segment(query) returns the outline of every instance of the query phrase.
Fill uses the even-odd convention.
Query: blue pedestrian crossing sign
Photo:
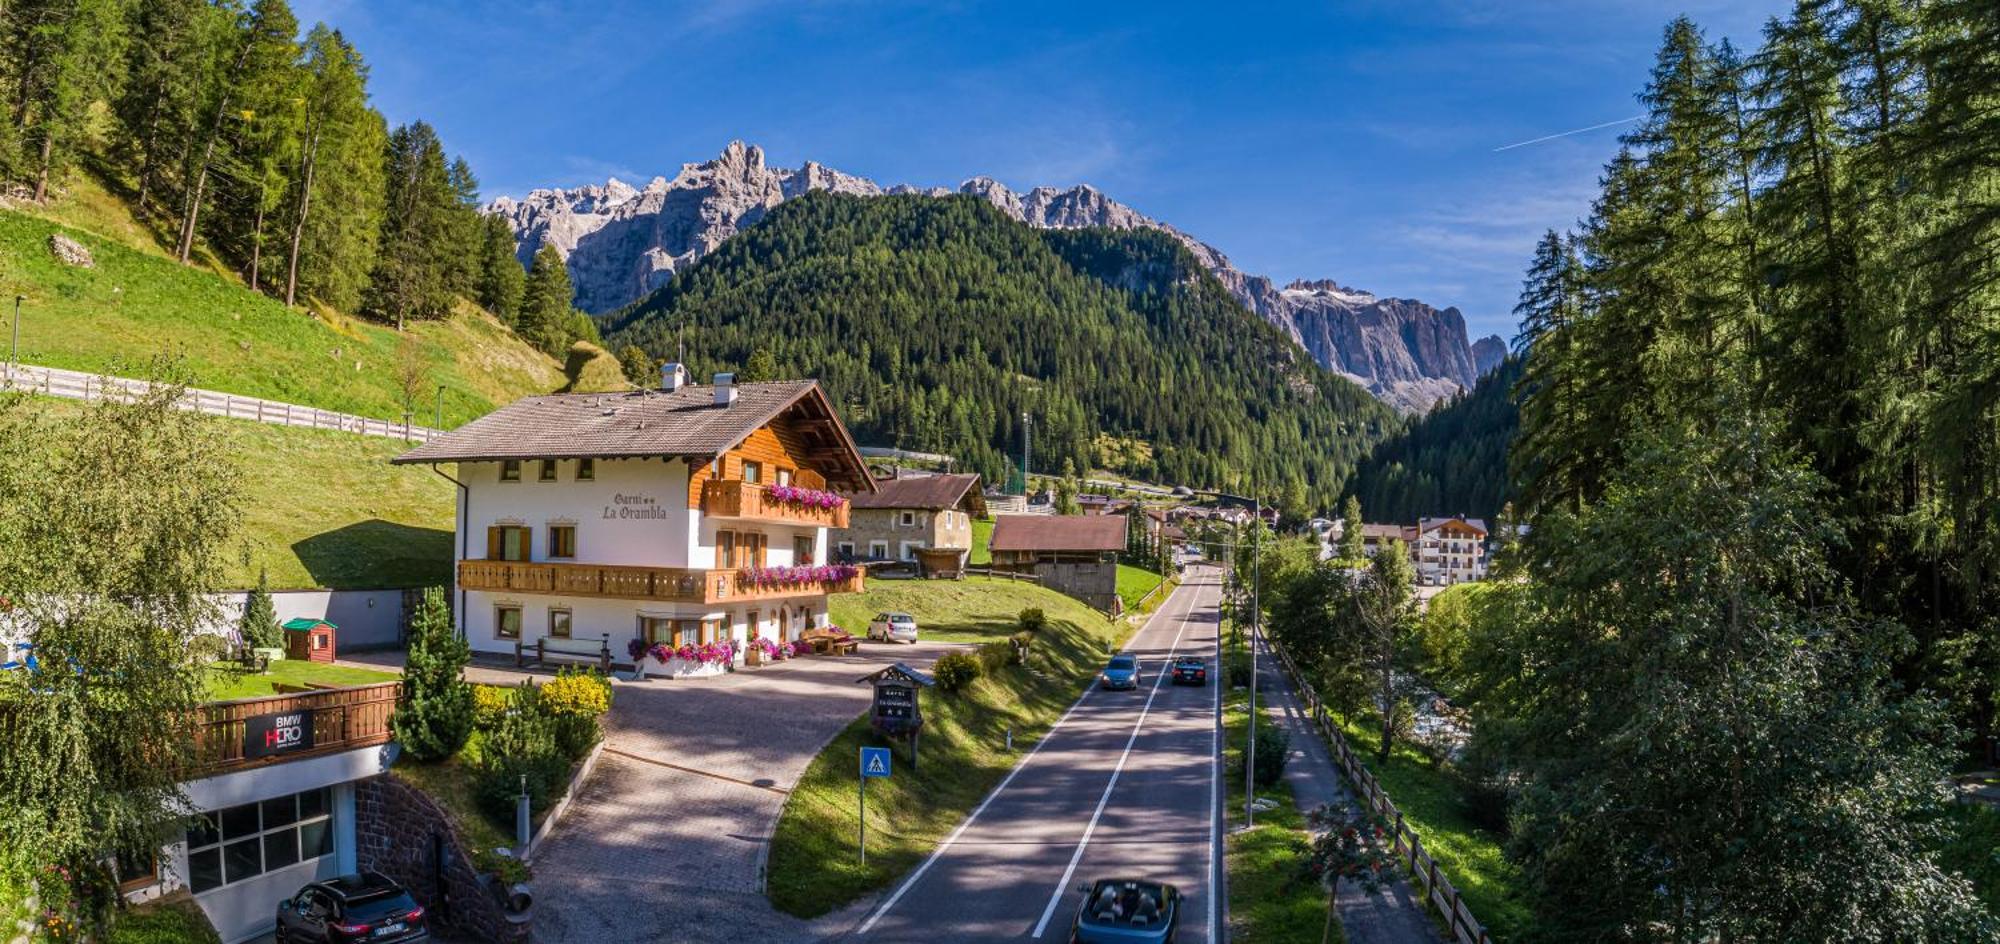
[[[886,747],[861,747],[860,752],[861,775],[865,778],[870,777],[888,778],[891,772],[891,749]]]

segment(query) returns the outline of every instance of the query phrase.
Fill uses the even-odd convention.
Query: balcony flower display
[[[860,571],[855,566],[842,564],[769,567],[765,568],[751,567],[739,571],[738,582],[745,586],[760,588],[843,582],[852,578]]]
[[[812,648],[810,643],[802,639],[785,644],[789,650],[789,654],[794,657],[809,655],[812,653]]]
[[[749,645],[759,651],[767,658],[775,659],[780,658],[780,645],[768,639],[758,638],[750,640]]]
[[[771,501],[803,508],[828,510],[837,508],[846,503],[846,499],[834,492],[789,485],[774,485],[767,488],[767,497]]]

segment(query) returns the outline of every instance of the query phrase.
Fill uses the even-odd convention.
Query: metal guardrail
[[[1457,944],[1492,944],[1492,940],[1455,887],[1424,848],[1419,835],[1405,824],[1403,815],[1376,780],[1354,754],[1341,731],[1328,719],[1324,704],[1281,646],[1267,636],[1264,641],[1279,661],[1306,706],[1309,718],[1333,749],[1334,757],[1342,772],[1357,789],[1369,809],[1390,823],[1390,843],[1393,854],[1425,887],[1425,897],[1445,919]]]
[[[292,404],[188,387],[181,407],[205,414],[289,426],[333,430],[420,442],[442,435],[440,430]],[[122,401],[135,399],[151,389],[148,382],[134,379],[109,377],[51,367],[0,364],[0,388],[87,401],[111,399]]]

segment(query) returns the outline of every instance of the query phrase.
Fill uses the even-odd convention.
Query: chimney
[[[729,372],[722,372],[714,375],[714,402],[716,406],[727,407],[735,402],[737,395],[737,389],[734,383],[734,374]]]
[[[683,364],[676,362],[668,362],[661,366],[661,390],[670,393],[675,392],[688,383],[687,370]]]

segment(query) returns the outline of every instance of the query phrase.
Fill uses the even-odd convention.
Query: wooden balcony
[[[240,769],[384,744],[391,740],[390,721],[400,699],[402,683],[393,681],[360,686],[251,698],[203,705],[199,710],[196,739],[198,764],[204,776]],[[312,730],[311,747],[262,758],[246,758],[245,732],[248,720],[269,714],[310,713]]]
[[[507,591],[552,595],[603,597],[704,605],[862,591],[866,577],[859,571],[843,580],[816,583],[755,586],[741,580],[738,571],[546,562],[524,562],[464,560],[458,564],[458,583],[464,590]]]
[[[809,507],[771,499],[767,486],[732,480],[710,480],[702,483],[701,510],[705,516],[811,527],[845,528],[849,522],[849,507],[845,502],[832,508]]]

